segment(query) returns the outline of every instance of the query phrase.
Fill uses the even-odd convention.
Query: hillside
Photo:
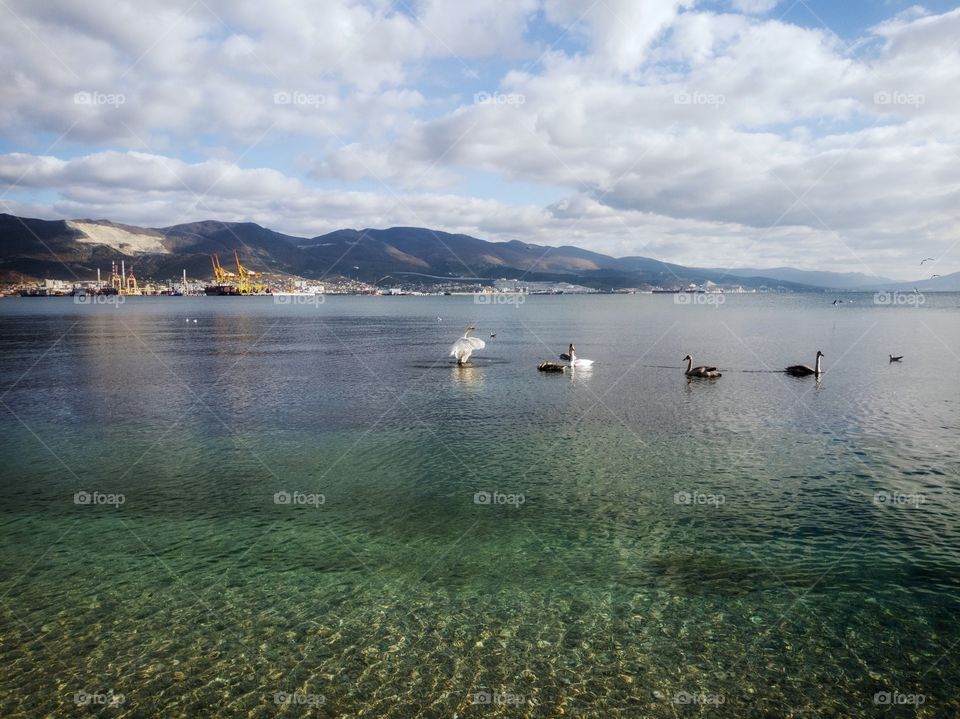
[[[340,229],[311,239],[282,234],[253,223],[233,223],[209,220],[153,229],[119,224],[104,220],[43,220],[0,214],[0,278],[50,278],[91,280],[114,261],[123,260],[141,276],[162,279],[177,277],[185,269],[190,277],[209,277],[211,254],[228,263],[235,250],[244,264],[255,270],[296,275],[314,279],[345,277],[372,283],[383,281],[432,283],[459,279],[463,281],[521,278],[531,281],[571,282],[600,289],[674,287],[712,282],[724,286],[741,285],[747,288],[775,288],[798,291],[818,289],[867,289],[865,279],[878,289],[920,286],[925,289],[960,289],[960,275],[914,283],[898,283],[865,275],[802,271],[789,268],[770,270],[693,268],[644,257],[616,258],[570,246],[543,246],[516,241],[491,242],[466,235],[413,227],[381,229]]]

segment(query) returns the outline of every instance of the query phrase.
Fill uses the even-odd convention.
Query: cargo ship
[[[205,286],[204,293],[209,296],[237,296],[242,294],[234,285],[214,284],[214,285]]]

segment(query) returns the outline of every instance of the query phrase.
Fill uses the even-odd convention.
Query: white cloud
[[[960,270],[955,214],[960,186],[960,95],[960,10],[937,15],[915,8],[890,18],[847,44],[824,28],[804,28],[766,16],[776,3],[769,0],[734,0],[731,12],[710,12],[691,0],[605,0],[594,5],[564,0],[525,0],[468,5],[425,0],[398,9],[384,0],[284,0],[265,8],[254,0],[128,4],[94,0],[88,2],[8,0],[8,17],[0,26],[0,119],[6,144],[24,151],[0,156],[0,180],[20,184],[7,190],[7,206],[49,216],[94,217],[162,225],[192,218],[250,219],[301,235],[343,226],[426,225],[494,238],[573,243],[618,254],[649,254],[688,264],[792,264],[910,275],[918,237],[929,255],[948,253],[937,271]],[[514,201],[514,182],[549,188],[556,196],[543,207]],[[485,200],[463,195],[480,172],[496,179]],[[523,102],[473,103],[478,89],[521,97]],[[104,99],[77,103],[77,91]]]
[[[584,4],[575,0],[545,0],[545,14],[553,22],[566,26],[584,26],[589,37],[594,57],[602,61],[604,65],[618,72],[629,72],[643,62],[652,43],[667,30],[682,8],[693,5],[694,0],[646,0],[642,3],[631,0],[607,0],[600,2]]]
[[[736,10],[744,13],[755,14],[763,14],[769,12],[779,4],[780,0],[732,0],[731,6]]]
[[[117,221],[156,227],[214,217],[227,221],[253,221],[289,234],[312,236],[343,227],[429,226],[501,241],[516,239],[539,244],[571,244],[619,256],[644,255],[697,266],[777,265],[884,273],[889,262],[912,261],[916,247],[903,244],[895,234],[872,238],[870,262],[855,248],[863,247],[868,237],[845,238],[830,230],[782,221],[777,227],[757,227],[740,223],[678,218],[604,203],[580,192],[548,207],[518,205],[441,193],[395,193],[329,191],[316,189],[269,169],[245,169],[216,160],[189,164],[170,158],[140,153],[102,153],[68,160],[19,154],[0,155],[0,187],[20,180],[18,188],[42,187],[58,191],[59,199],[46,210],[12,200],[0,200],[0,208],[11,213],[57,217],[105,217]],[[939,231],[956,233],[959,223],[949,219]],[[940,241],[931,237],[929,248]]]
[[[426,32],[426,42],[438,54],[450,53],[466,62],[470,58],[489,56],[495,54],[516,58],[524,55],[525,44],[524,33],[528,21],[539,6],[537,0],[490,0],[474,3],[453,3],[446,0],[422,0],[418,7],[419,24]]]

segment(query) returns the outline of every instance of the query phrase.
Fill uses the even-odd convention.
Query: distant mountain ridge
[[[543,246],[516,241],[491,242],[466,235],[413,227],[396,227],[385,229],[342,229],[311,238],[286,235],[250,222],[236,223],[209,220],[156,228],[146,228],[98,220],[44,220],[0,214],[0,276],[9,279],[19,276],[92,280],[98,268],[107,269],[112,261],[122,259],[141,276],[162,279],[178,277],[185,268],[190,277],[210,277],[210,255],[219,255],[226,265],[235,250],[244,264],[255,270],[297,275],[315,279],[343,276],[371,283],[394,281],[425,282],[460,278],[486,281],[503,278],[576,283],[600,289],[675,287],[708,283],[749,288],[779,288],[792,291],[831,290],[897,289],[906,283],[854,273],[815,272],[785,268],[769,270],[693,268],[644,257],[613,257],[571,246]],[[960,272],[940,279],[940,288],[960,290]]]
[[[780,280],[801,283],[830,289],[845,290],[856,290],[866,287],[882,286],[887,287],[898,282],[885,277],[862,273],[841,273],[822,271],[803,270],[786,267],[779,268],[760,269],[737,268],[725,270],[729,274],[736,277],[764,276]]]

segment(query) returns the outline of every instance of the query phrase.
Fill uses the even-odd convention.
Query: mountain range
[[[184,269],[191,278],[211,276],[211,255],[219,255],[226,266],[235,250],[249,269],[320,279],[349,278],[371,283],[432,283],[506,278],[579,284],[599,289],[675,287],[712,282],[723,286],[764,287],[798,291],[907,290],[960,291],[960,273],[907,283],[865,274],[807,271],[790,268],[756,269],[693,268],[644,257],[614,257],[569,246],[550,247],[514,241],[490,242],[466,235],[412,227],[381,229],[342,229],[311,238],[286,235],[252,223],[232,223],[210,220],[157,228],[146,228],[98,220],[44,220],[0,214],[0,279],[45,278],[91,280],[99,267],[106,272],[113,261],[124,260],[139,276],[158,279],[176,278]]]

